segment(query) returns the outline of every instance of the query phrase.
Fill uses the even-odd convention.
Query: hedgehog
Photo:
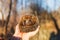
[[[24,33],[35,31],[38,27],[39,21],[38,23],[38,18],[36,16],[32,15],[24,15],[20,17],[19,28],[21,33],[22,32],[26,32]]]

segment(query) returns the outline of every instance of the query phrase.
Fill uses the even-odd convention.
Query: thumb
[[[19,28],[19,24],[18,23],[15,29],[15,33],[19,33],[20,32]]]

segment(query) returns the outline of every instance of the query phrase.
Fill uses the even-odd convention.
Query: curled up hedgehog
[[[32,15],[23,15],[23,17],[22,15],[20,19],[19,26],[20,32],[27,32],[25,33],[35,31],[38,27],[39,24],[38,19],[36,16]]]

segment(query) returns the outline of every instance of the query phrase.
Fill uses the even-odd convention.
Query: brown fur
[[[32,15],[25,15],[23,16],[22,16],[20,20],[19,27],[21,32],[28,32],[36,30],[36,29],[38,26],[37,17]]]

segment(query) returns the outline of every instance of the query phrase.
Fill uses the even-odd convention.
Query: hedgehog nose
[[[26,20],[26,24],[29,23],[29,20]]]
[[[31,24],[31,20],[26,20],[26,24]]]

